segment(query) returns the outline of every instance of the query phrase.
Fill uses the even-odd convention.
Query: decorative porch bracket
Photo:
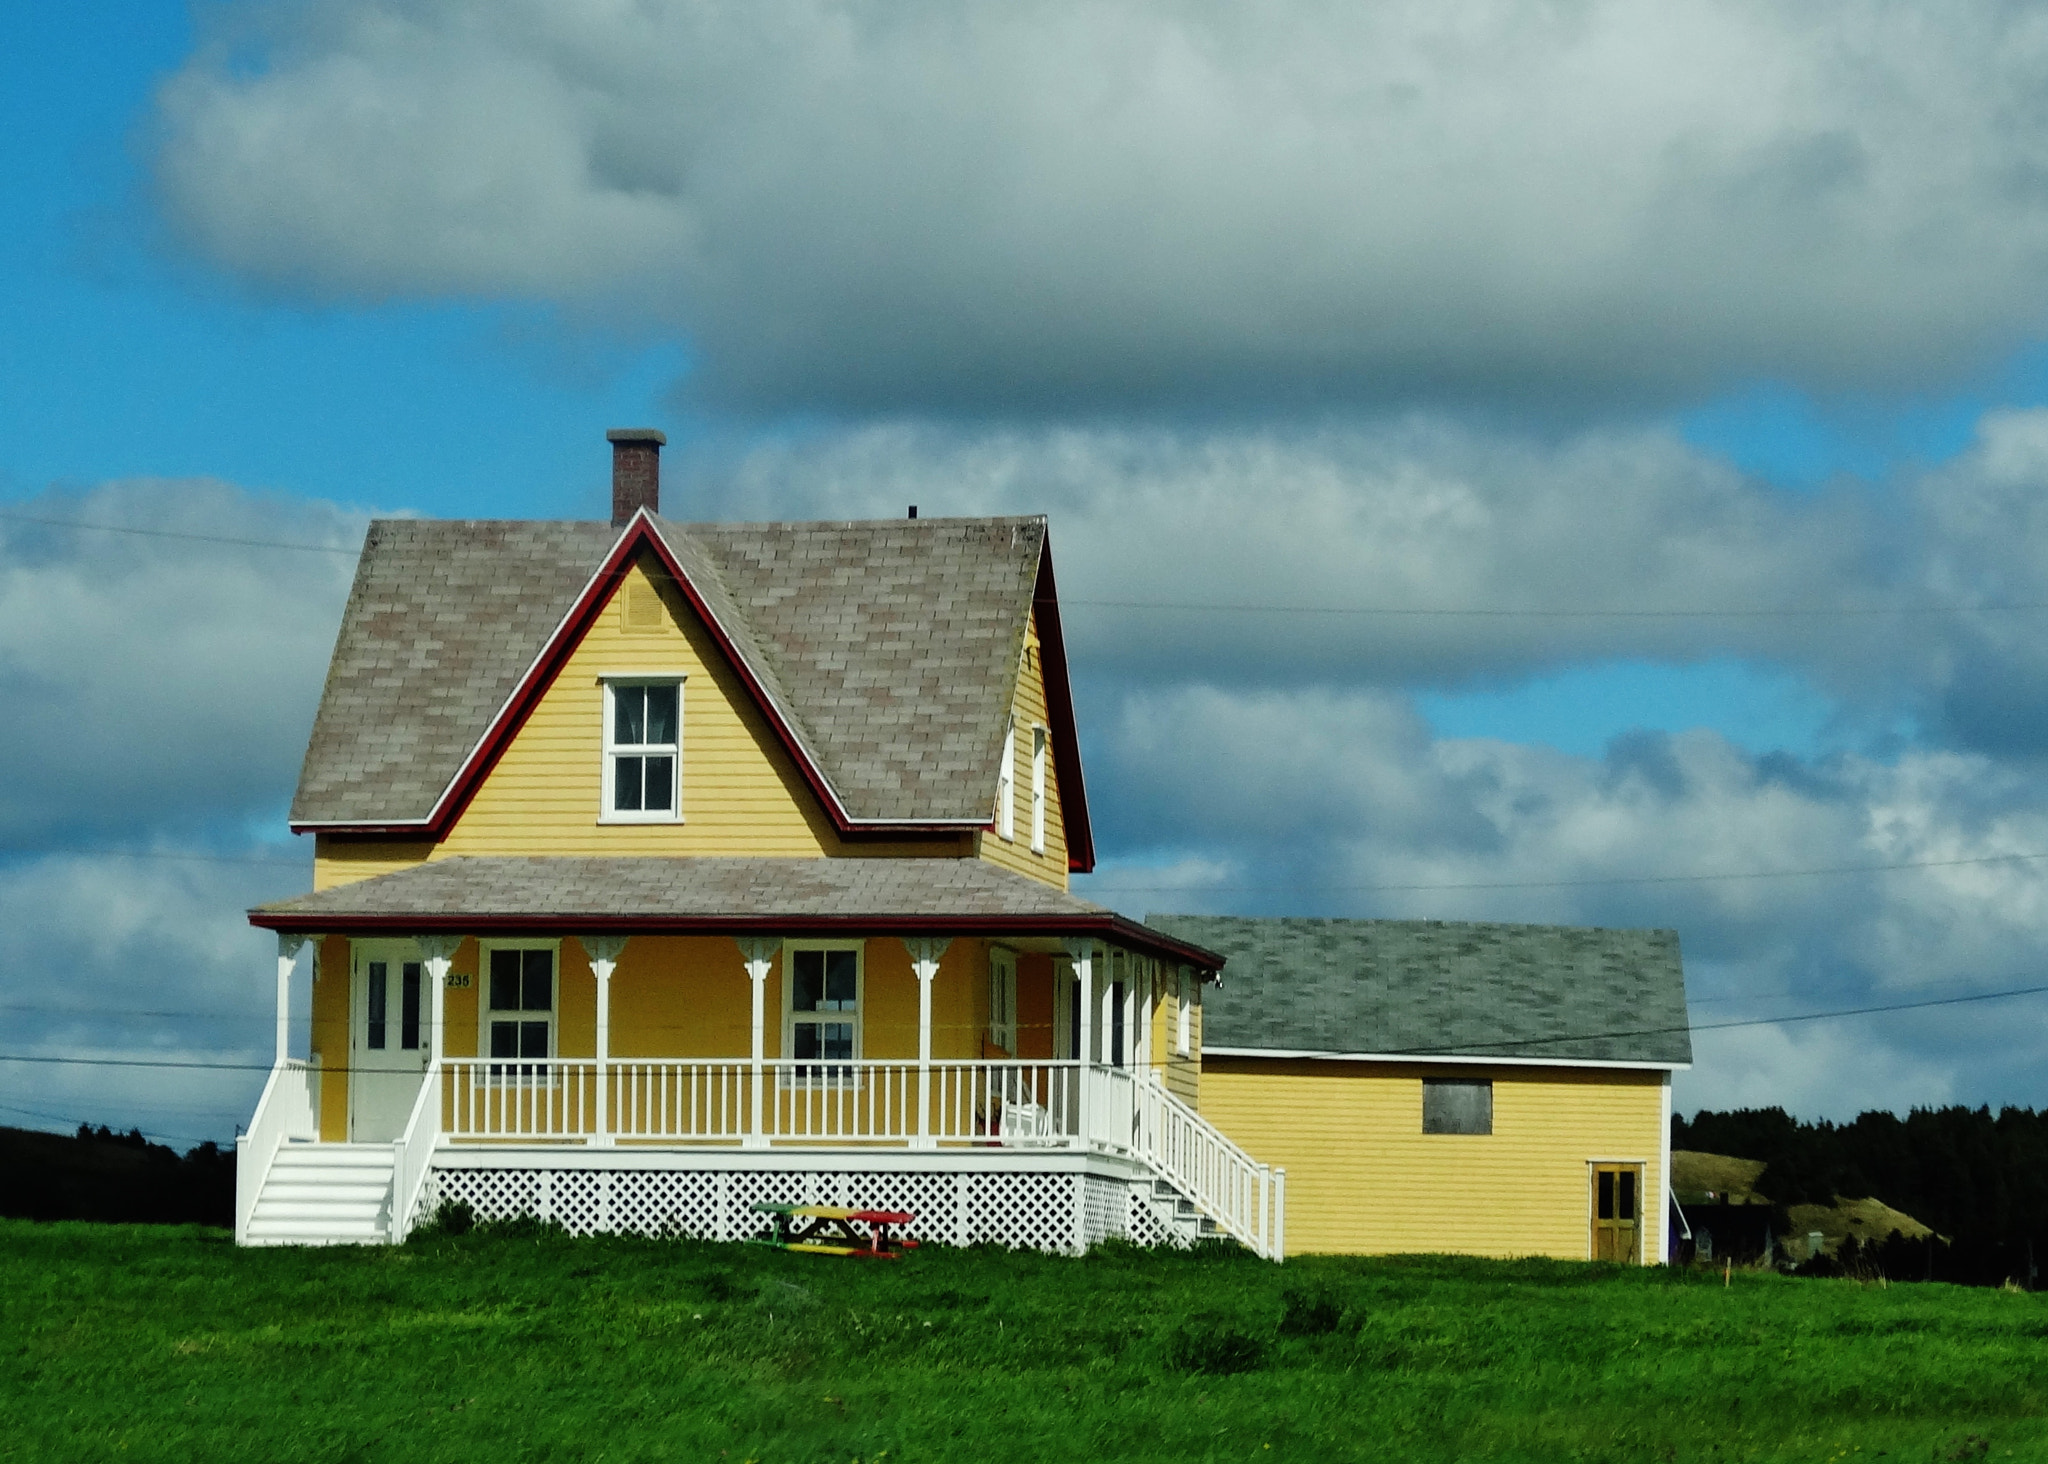
[[[931,1132],[931,1114],[932,984],[943,956],[951,943],[950,938],[905,937],[904,942],[919,984],[919,1103],[916,1148],[936,1148],[936,1139]]]
[[[277,939],[276,1065],[281,1068],[287,1060],[289,1043],[290,977],[299,953],[312,939],[310,935],[279,932]]]
[[[765,983],[780,944],[778,940],[763,938],[737,938],[751,984],[751,1068],[749,1125],[742,1146],[749,1148],[766,1148],[767,1138],[763,1125],[763,1095],[765,1046]]]
[[[593,1138],[597,1146],[610,1146],[613,1141],[609,1101],[609,991],[611,978],[629,938],[622,935],[579,935],[577,939],[590,963],[596,983],[596,1032],[595,1041],[596,1073],[596,1109]]]

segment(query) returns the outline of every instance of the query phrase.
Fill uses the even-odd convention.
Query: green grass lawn
[[[386,1249],[236,1251],[220,1231],[0,1221],[0,1459],[643,1460],[1631,1460],[2048,1459],[2048,1301],[2032,1295],[1929,1286],[1710,1275],[1436,1258],[1296,1260],[1279,1267],[1238,1256],[1105,1251],[1077,1260],[990,1251],[924,1250],[897,1264],[827,1260],[750,1247],[482,1233]]]

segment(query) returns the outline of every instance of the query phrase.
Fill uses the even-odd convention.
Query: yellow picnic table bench
[[[895,1259],[920,1243],[890,1234],[892,1227],[899,1229],[915,1219],[910,1212],[889,1211],[760,1201],[752,1206],[753,1211],[771,1216],[772,1235],[758,1242],[801,1253],[875,1259]],[[856,1224],[868,1227],[865,1236],[853,1228]]]

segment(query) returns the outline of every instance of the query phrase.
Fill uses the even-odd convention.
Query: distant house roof
[[[1221,963],[1218,954],[986,861],[966,858],[554,857],[460,856],[439,860],[256,908],[249,915],[258,927],[303,933],[571,931],[801,935],[833,933],[1091,936],[1209,968]]]
[[[589,522],[380,520],[370,525],[290,816],[296,828],[398,829],[446,821],[549,671],[549,655],[564,655],[605,599],[612,578],[641,552],[654,553],[704,615],[791,751],[843,827],[980,826],[989,822],[1014,680],[1034,603],[1071,860],[1080,869],[1094,862],[1043,517],[685,525],[643,514],[623,531]]]
[[[1454,922],[1156,915],[1146,922],[1167,935],[1220,952],[1228,959],[1227,977],[1203,998],[1203,1050],[1565,1060],[1660,1065],[1689,1065],[1691,1047],[1677,932]]]

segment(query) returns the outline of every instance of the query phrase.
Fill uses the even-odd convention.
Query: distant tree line
[[[41,1220],[83,1220],[136,1223],[194,1223],[224,1227],[232,1226],[235,1185],[235,1153],[206,1141],[182,1155],[167,1146],[149,1142],[138,1130],[126,1134],[82,1124],[75,1136],[0,1127],[0,1216]]]
[[[1915,1109],[1903,1119],[1889,1112],[1867,1112],[1847,1123],[1797,1121],[1776,1107],[1702,1113],[1672,1120],[1672,1147],[1765,1161],[1756,1189],[1779,1207],[1803,1204],[1831,1205],[1838,1199],[1874,1198],[1932,1228],[1940,1239],[1909,1241],[1902,1237],[1863,1248],[1857,1264],[1893,1276],[1998,1286],[2008,1279],[2032,1287],[2040,1285],[2040,1262],[2048,1259],[2048,1110],[1968,1108]]]

